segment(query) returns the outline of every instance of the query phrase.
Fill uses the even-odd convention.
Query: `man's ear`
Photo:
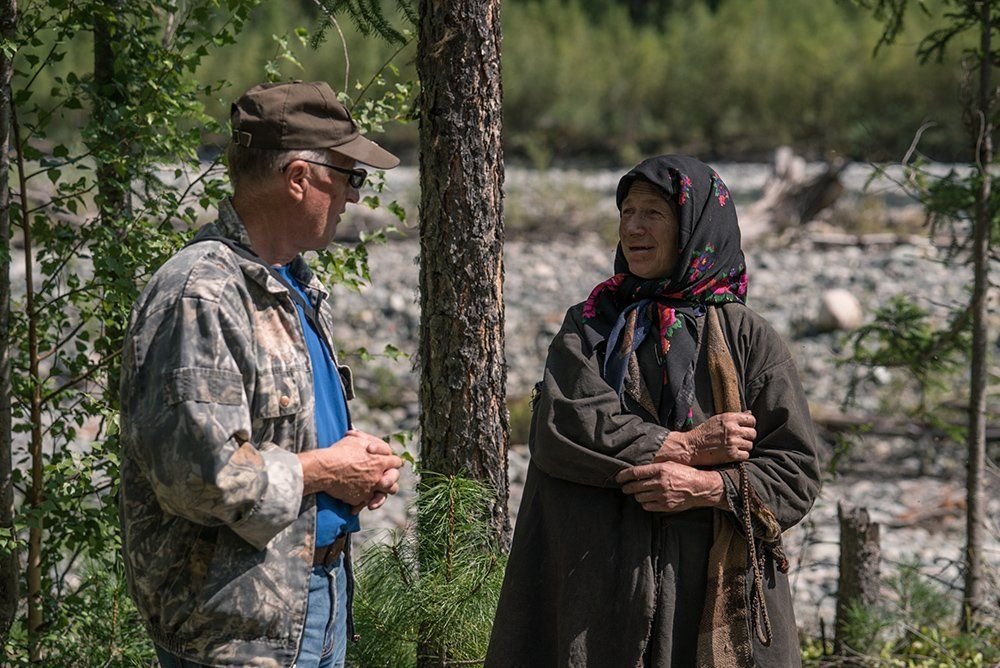
[[[306,190],[311,186],[308,182],[309,168],[305,162],[298,160],[292,160],[283,172],[285,190],[295,201],[300,201],[305,195]]]

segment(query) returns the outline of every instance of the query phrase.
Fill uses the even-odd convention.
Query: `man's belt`
[[[333,564],[343,552],[346,544],[347,536],[348,535],[344,534],[328,545],[315,548],[313,566],[323,566],[328,567]]]

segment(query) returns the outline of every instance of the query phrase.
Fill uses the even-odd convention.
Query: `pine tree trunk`
[[[839,579],[836,612],[835,635],[835,653],[842,656],[849,653],[864,651],[864,635],[867,630],[849,622],[851,610],[858,607],[871,610],[877,601],[880,583],[880,558],[879,525],[871,521],[865,508],[846,510],[843,504],[838,504],[838,516],[840,527]]]
[[[12,467],[12,424],[10,348],[11,344],[10,325],[10,294],[11,290],[10,269],[11,238],[10,199],[10,157],[11,97],[10,84],[13,70],[11,59],[0,53],[0,537],[7,538],[12,537],[14,521]],[[19,578],[18,555],[16,551],[0,552],[0,646],[4,643],[15,616],[19,596],[18,587]],[[17,0],[3,0],[0,4],[0,34],[4,39],[13,40],[17,22]]]
[[[993,24],[991,2],[984,1],[980,3],[981,59],[979,66],[978,99],[972,125],[977,151],[975,156],[980,182],[975,204],[973,252],[974,278],[972,301],[972,324],[971,379],[969,413],[967,477],[967,545],[965,555],[965,576],[961,626],[967,630],[978,622],[985,604],[983,551],[985,527],[984,475],[986,454],[986,414],[988,351],[987,293],[989,288],[990,217],[991,177],[989,170],[993,161],[992,135],[993,131],[993,100],[991,36]]]
[[[422,88],[420,142],[421,327],[420,331],[422,464],[427,470],[475,478],[492,486],[497,493],[492,522],[497,537],[505,541],[510,528],[506,507],[508,490],[507,467],[508,416],[505,401],[505,379],[503,285],[503,255],[500,36],[499,0],[423,0],[420,4],[420,28],[417,63]]]
[[[420,0],[417,69],[421,84],[420,117],[420,288],[421,318],[420,337],[421,465],[425,470],[477,479],[493,488],[496,494],[489,522],[497,540],[506,546],[509,541],[507,454],[509,431],[505,394],[502,185],[504,172],[501,139],[500,0]],[[423,639],[418,648],[418,666],[444,666],[450,663],[445,639]]]

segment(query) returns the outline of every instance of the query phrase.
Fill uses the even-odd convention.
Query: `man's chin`
[[[327,233],[324,239],[324,247],[329,246],[332,242],[336,235],[337,230],[339,226],[340,220],[339,215],[328,227]]]

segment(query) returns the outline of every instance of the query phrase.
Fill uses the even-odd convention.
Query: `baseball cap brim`
[[[381,147],[376,143],[358,134],[356,137],[342,144],[329,147],[333,150],[366,165],[379,169],[390,169],[396,167],[400,162],[399,158]]]

